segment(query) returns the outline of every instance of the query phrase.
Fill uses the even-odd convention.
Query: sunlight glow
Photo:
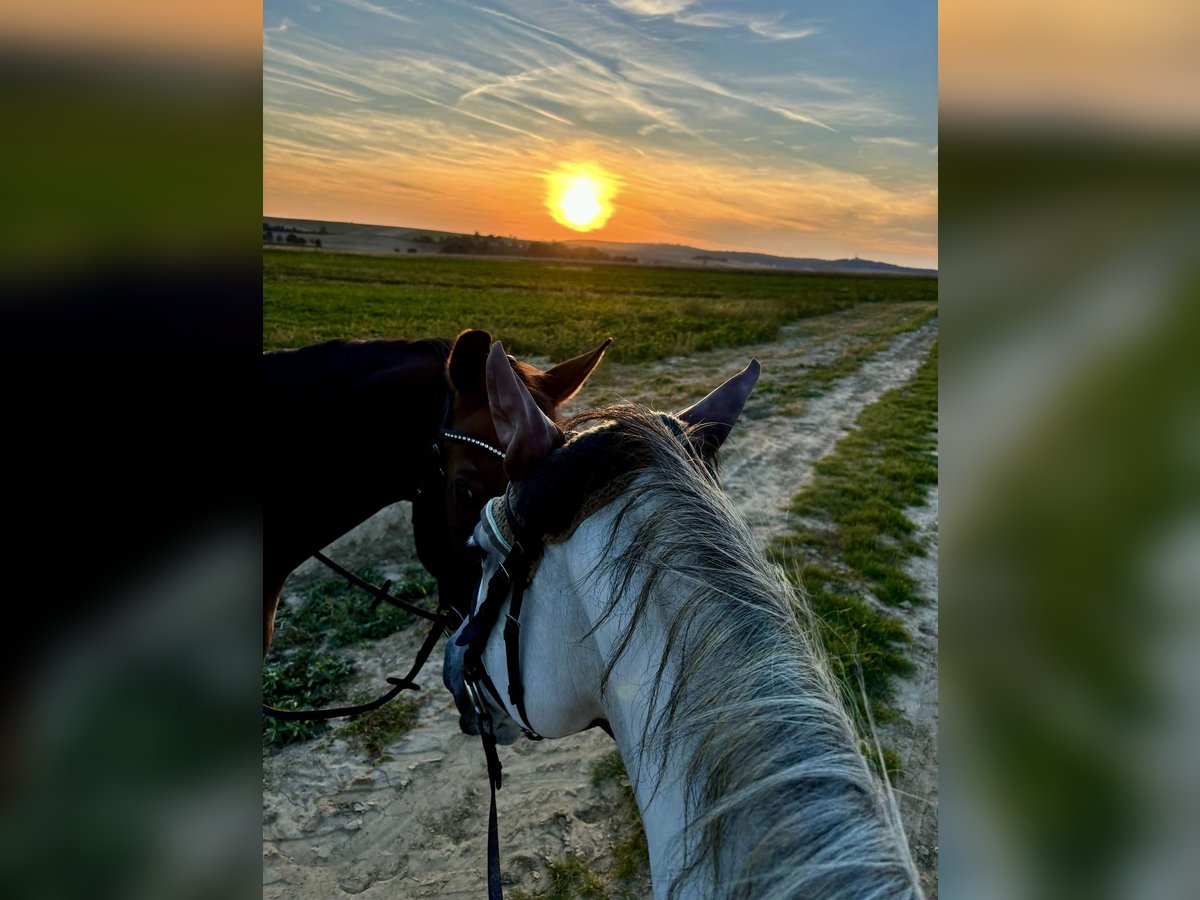
[[[593,164],[561,164],[556,172],[546,174],[547,188],[546,207],[555,220],[566,227],[582,232],[595,230],[604,226],[614,212],[612,202],[617,192],[616,178]]]

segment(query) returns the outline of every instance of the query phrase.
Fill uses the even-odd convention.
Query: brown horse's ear
[[[563,442],[563,434],[553,422],[541,411],[525,386],[516,375],[501,343],[497,341],[492,347],[487,359],[486,376],[488,397],[494,423],[500,444],[505,449],[504,470],[510,480],[519,481]]]
[[[544,373],[540,382],[541,388],[554,402],[557,407],[575,396],[599,363],[607,349],[613,342],[613,338],[608,338],[595,349],[569,360],[563,362]]]
[[[485,389],[485,367],[492,336],[485,330],[465,330],[457,338],[452,348],[448,362],[448,373],[451,384],[456,392],[467,397],[479,396]]]
[[[675,415],[696,430],[692,433],[700,440],[705,453],[714,454],[728,437],[759,377],[761,365],[753,358],[745,369],[725,382],[696,404]]]

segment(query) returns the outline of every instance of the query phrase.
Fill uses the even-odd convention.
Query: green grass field
[[[265,350],[296,347],[336,338],[452,337],[468,326],[492,331],[513,354],[561,359],[583,351],[608,336],[616,338],[608,358],[620,362],[632,362],[772,340],[785,322],[840,310],[860,302],[937,300],[936,278],[812,276],[801,273],[728,272],[640,267],[432,257],[385,257],[263,249],[263,325]]]
[[[913,670],[904,647],[911,639],[903,624],[867,603],[861,595],[867,591],[884,604],[896,606],[928,602],[918,595],[915,579],[904,570],[910,557],[925,555],[925,547],[914,538],[915,527],[904,512],[908,507],[921,504],[938,478],[937,437],[938,346],[936,342],[926,360],[908,384],[890,391],[860,413],[855,428],[839,442],[835,451],[816,463],[814,480],[792,500],[792,510],[800,518],[791,533],[776,537],[771,549],[775,559],[806,589],[828,656],[853,705],[861,705],[860,686],[872,704],[872,715],[878,720],[892,719],[892,678]]]

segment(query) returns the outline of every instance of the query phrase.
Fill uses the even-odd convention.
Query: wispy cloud
[[[630,81],[611,60],[585,48],[583,44],[553,30],[539,26],[507,13],[486,7],[477,7],[478,10],[516,27],[529,40],[540,46],[541,52],[525,46],[526,55],[535,63],[523,71],[503,78],[505,88],[519,86],[533,98],[549,99],[572,104],[581,110],[575,119],[597,124],[616,119],[623,115],[644,121],[648,119],[666,131],[701,139],[701,135],[687,123],[679,111],[655,98],[641,86]],[[484,49],[482,39],[470,38],[465,49]],[[484,86],[485,93],[495,88],[488,85],[477,85],[472,91]]]
[[[794,29],[789,29],[781,26],[775,22],[752,22],[747,23],[748,28],[755,33],[773,40],[794,40],[809,37],[820,32],[818,28],[813,27]]]
[[[366,0],[334,0],[343,5],[360,11],[369,13],[403,23],[413,23],[412,19],[387,8],[371,3]]]
[[[531,112],[550,120],[573,128],[575,127],[575,123],[561,116],[557,115],[539,107],[524,103],[508,97],[500,96],[499,99],[506,103]]]
[[[263,68],[264,83],[283,85],[297,88],[356,103],[361,103],[364,99],[361,95],[349,90],[294,71],[285,71],[269,63],[264,63]]]
[[[393,89],[399,93],[419,100],[430,105],[438,107],[514,133],[520,134],[538,141],[546,141],[544,137],[517,127],[453,106],[405,89],[397,87]]]
[[[830,131],[837,131],[832,127],[810,115],[786,107],[766,97],[758,97],[740,93],[689,72],[676,71],[656,65],[634,63],[630,71],[637,71],[639,77],[648,77],[653,80],[665,80],[691,85],[706,92],[776,114],[790,121],[817,127]]]
[[[675,16],[674,20],[681,24],[705,28],[744,28],[758,35],[774,40],[792,40],[804,38],[817,34],[819,30],[815,27],[793,28],[782,24],[783,14],[772,16],[731,12],[703,12]]]
[[[460,102],[487,92],[495,92],[524,83],[537,80],[562,70],[562,66],[553,66],[551,67],[537,68],[512,74],[480,85],[466,92],[459,97]]]
[[[608,0],[612,5],[625,11],[646,16],[659,16],[677,13],[694,4],[697,0]]]
[[[850,141],[859,144],[879,145],[912,149],[922,149],[922,145],[915,141],[903,138],[887,136],[881,137],[865,137],[853,136]]]

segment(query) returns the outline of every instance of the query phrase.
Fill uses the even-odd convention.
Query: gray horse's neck
[[[652,501],[626,509],[615,533],[612,524],[623,504],[613,503],[585,522],[576,535],[554,596],[577,595],[592,667],[609,665],[607,683],[593,700],[610,722],[642,811],[656,898],[706,898],[714,896],[919,897],[901,829],[888,822],[876,784],[858,750],[848,721],[810,653],[782,647],[788,629],[774,633],[766,615],[746,623],[755,601],[747,595],[731,603],[735,592],[747,590],[690,561],[690,540],[678,537],[673,565],[646,584],[647,572],[663,563],[637,542],[641,524],[667,530],[678,513]],[[626,563],[619,584],[613,582],[611,561],[621,553]],[[704,833],[713,822],[719,823],[719,841]]]
[[[665,622],[644,620],[613,667],[603,697],[598,700],[610,724],[635,793],[647,838],[655,900],[667,897],[669,887],[682,868],[687,854],[687,823],[685,766],[695,750],[689,737],[683,736],[672,743],[669,754],[652,735],[675,683],[674,667],[658,672],[666,641]],[[576,573],[576,584],[583,584],[583,604],[594,631],[596,656],[603,661],[615,658],[632,611],[621,602],[610,616],[605,616],[610,596],[602,573],[592,571],[590,578],[580,578],[582,571]],[[588,520],[577,535],[592,551],[581,556],[594,560],[608,539],[617,503]],[[678,885],[678,898],[708,897],[711,892],[711,871],[701,866]],[[628,585],[627,595],[636,596],[641,584]],[[667,597],[655,611],[674,608]]]

